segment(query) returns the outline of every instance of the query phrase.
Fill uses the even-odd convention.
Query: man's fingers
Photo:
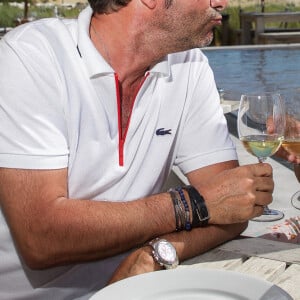
[[[272,201],[273,199],[272,194],[267,192],[257,191],[256,193],[255,202],[255,206],[265,206],[269,205]]]
[[[255,180],[255,190],[257,191],[264,192],[273,193],[274,189],[274,182],[272,178],[270,177],[266,177],[267,176],[263,177],[256,177]]]
[[[253,217],[250,219],[256,218],[254,217],[258,217],[262,215],[264,211],[264,207],[265,206],[255,205],[253,209]]]
[[[266,163],[259,163],[255,164],[249,165],[254,176],[259,177],[272,177],[272,168],[270,164]]]

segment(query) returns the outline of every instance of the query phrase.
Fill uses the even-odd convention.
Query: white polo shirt
[[[88,33],[91,11],[89,7],[82,12],[77,20],[44,19],[23,25],[8,33],[0,42],[0,167],[34,169],[46,169],[69,168],[69,196],[73,198],[121,200],[131,200],[160,191],[173,165],[177,165],[185,173],[212,164],[237,158],[234,146],[228,134],[226,123],[219,101],[213,75],[206,58],[199,49],[169,55],[146,73],[144,81],[136,96],[127,130],[121,134],[119,120],[119,99],[117,75],[99,54],[92,44]],[[0,214],[0,299],[85,299],[103,286],[120,260],[121,256],[95,262],[40,271],[32,271],[22,265],[14,247],[4,218]]]

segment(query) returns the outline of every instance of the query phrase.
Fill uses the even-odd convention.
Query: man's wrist
[[[148,244],[147,244],[142,247],[142,250],[145,255],[144,254],[145,263],[155,271],[162,270],[165,268],[159,264],[156,259],[154,259],[152,251],[153,251],[152,247]]]
[[[184,230],[189,231],[193,228],[207,226],[210,218],[207,206],[203,197],[198,191],[197,189],[190,185],[186,186],[180,187],[173,189],[168,189],[173,203],[175,218],[176,227],[176,231]]]

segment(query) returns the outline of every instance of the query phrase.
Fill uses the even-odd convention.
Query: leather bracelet
[[[188,193],[190,200],[192,209],[192,213],[193,217],[192,224],[193,227],[203,227],[208,225],[209,215],[203,196],[193,187],[193,186],[190,185],[183,187]]]

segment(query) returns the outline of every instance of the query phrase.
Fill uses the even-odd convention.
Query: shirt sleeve
[[[7,34],[0,42],[0,120],[1,124],[0,135],[0,167],[32,169],[50,169],[63,168],[67,166],[68,156],[67,134],[62,101],[60,76],[54,60],[51,56],[50,48],[43,39],[32,44],[32,37],[26,41],[26,35],[19,39],[20,31],[16,30]]]
[[[209,165],[231,160],[237,160],[237,156],[235,148],[228,131],[227,122],[220,104],[219,97],[215,82],[213,73],[206,58],[200,68],[194,70],[190,76],[197,76],[196,85],[191,89],[190,101],[187,110],[183,130],[180,137],[180,141],[177,155],[175,163],[185,174],[189,172]]]

